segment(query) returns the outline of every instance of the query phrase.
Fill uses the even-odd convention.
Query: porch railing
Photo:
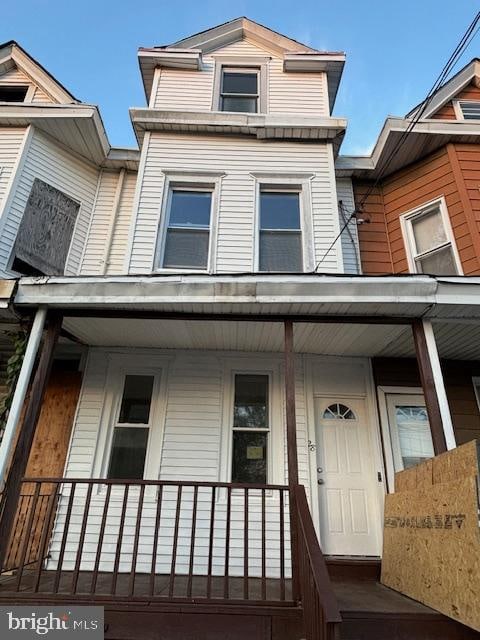
[[[331,585],[326,562],[318,542],[307,500],[304,486],[299,485],[294,488],[296,501],[298,533],[298,560],[299,588],[303,611],[306,640],[334,640],[339,638],[340,624],[342,620],[336,599]]]
[[[17,569],[12,575],[4,575],[0,585],[0,596],[7,591],[21,592],[22,597],[70,599],[74,595],[76,600],[121,600],[185,602],[216,602],[223,601],[259,604],[292,604],[288,488],[281,485],[264,485],[194,482],[88,479],[28,478],[22,482],[22,497],[16,515],[16,525],[4,570]]]

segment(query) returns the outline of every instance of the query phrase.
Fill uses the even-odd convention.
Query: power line
[[[337,242],[350,222],[362,208],[369,197],[378,185],[395,156],[405,143],[408,137],[427,109],[427,108],[434,96],[444,83],[450,72],[454,66],[456,64],[480,29],[480,11],[477,13],[447,61],[423,102],[419,106],[417,113],[392,149],[378,174],[376,179],[366,192],[341,229],[322,257],[318,262],[314,270],[316,272]]]

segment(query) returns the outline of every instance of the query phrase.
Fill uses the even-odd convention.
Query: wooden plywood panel
[[[56,370],[52,372],[45,396],[26,471],[26,477],[61,477],[63,474],[70,436],[81,384],[81,372]],[[56,501],[58,497],[53,495],[55,489],[54,485],[43,485],[38,500],[34,501],[35,484],[23,485],[11,543],[4,569],[13,569],[17,567],[25,549],[25,563],[30,564],[38,560],[41,535],[46,518],[50,512],[52,521],[56,509],[51,507],[51,500]],[[30,517],[32,520],[32,529],[29,535],[27,530]],[[50,522],[49,528],[54,523]]]
[[[397,492],[386,496],[385,509],[384,548],[382,563],[382,583],[445,614],[475,629],[480,631],[480,608],[477,603],[480,590],[480,535],[478,511],[479,503],[478,443],[473,441],[396,476]]]

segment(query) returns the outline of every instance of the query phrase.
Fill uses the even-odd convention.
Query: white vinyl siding
[[[66,265],[65,274],[70,275],[77,274],[89,224],[97,185],[98,169],[73,155],[58,145],[51,139],[36,130],[27,151],[25,160],[11,205],[6,213],[6,217],[2,235],[2,245],[0,253],[0,269],[5,269],[9,260],[21,219],[35,178],[39,179],[62,191],[71,198],[81,203]]]
[[[225,364],[234,361],[242,369],[242,359],[251,363],[254,358],[257,366],[268,370],[279,366],[282,357],[271,357],[266,354],[212,353],[193,351],[162,352],[170,358],[167,387],[165,397],[166,406],[162,453],[158,452],[157,465],[147,477],[152,479],[217,481],[221,480],[229,420],[223,414],[223,402],[229,378]],[[75,420],[65,473],[66,477],[91,477],[104,453],[97,444],[102,440],[100,432],[107,422],[112,405],[112,398],[107,386],[107,370],[110,356],[107,350],[91,348],[89,354]],[[307,435],[302,357],[298,357],[296,383],[297,409],[297,429],[300,481],[308,486],[309,481]],[[278,544],[278,502],[267,496],[267,512],[272,524],[268,528],[268,574],[274,576],[279,574]],[[139,570],[150,570],[148,565],[151,549],[156,500],[146,500],[143,514],[141,544],[145,551],[139,555]],[[287,482],[284,406],[281,419],[272,425],[272,437],[284,442],[283,461],[280,455],[274,462],[279,473],[278,482]],[[181,573],[188,568],[189,540],[190,527],[186,524],[181,530],[177,571]],[[103,545],[102,566],[104,570],[111,570],[115,553],[115,527],[111,527]],[[233,500],[232,531],[233,539],[241,539],[243,526],[243,504],[241,498]],[[52,558],[49,566],[54,567],[61,540],[61,526],[66,508],[66,499],[61,503],[51,550]],[[71,567],[76,549],[75,533],[82,519],[73,517],[63,568]],[[98,532],[98,520],[93,514],[101,516],[104,494],[94,494],[89,522],[89,532]],[[199,529],[208,532],[210,493],[199,498]],[[243,568],[242,545],[232,544],[231,575],[241,575]],[[159,546],[158,571],[169,573],[169,536]],[[81,566],[86,569],[93,565],[97,546],[87,541],[95,538],[88,535]],[[258,556],[254,551],[257,542],[252,534],[251,575],[258,575],[260,570]],[[129,358],[145,355],[145,364],[157,351],[136,349],[125,352]],[[174,496],[166,492],[166,512],[169,519],[174,517]],[[220,522],[224,521],[225,497],[219,496],[215,511]],[[134,533],[134,525],[128,525],[124,540],[127,547]],[[220,551],[213,570],[220,574],[223,570]],[[278,379],[276,392],[283,398],[283,377]],[[74,513],[80,514],[84,503],[81,498],[76,503]],[[206,558],[195,560],[199,571],[205,568]],[[123,562],[120,571],[130,571],[129,562]],[[260,506],[253,500],[250,505],[253,514]],[[219,523],[218,535],[220,543],[224,534]],[[155,423],[152,428],[162,430],[163,424]],[[132,514],[137,502],[132,498]],[[187,503],[190,490],[185,490]],[[130,558],[126,551],[121,557]]]
[[[237,138],[189,136],[152,132],[146,152],[146,162],[140,190],[138,211],[132,232],[132,252],[130,258],[130,273],[151,273],[153,269],[155,248],[162,204],[165,177],[162,171],[215,172],[225,172],[219,187],[219,211],[216,250],[216,273],[252,271],[254,262],[255,190],[256,183],[252,173],[259,172],[277,175],[294,171],[313,175],[311,183],[313,242],[316,259],[324,254],[339,231],[334,172],[330,145],[322,143],[309,145],[293,142],[269,142]],[[322,271],[335,272],[339,270],[338,260],[341,254],[341,247],[335,246],[322,263]]]
[[[240,62],[248,63],[248,57],[270,57],[267,73],[267,91],[268,101],[267,112],[272,113],[298,114],[329,117],[327,77],[325,73],[284,73],[283,68],[283,60],[280,55],[260,47],[247,39],[245,39],[219,49],[203,57],[203,63],[201,71],[189,71],[173,69],[161,69],[156,95],[153,102],[154,108],[165,110],[180,110],[207,111],[218,109],[212,105],[216,57],[238,57]]]
[[[81,275],[120,274],[124,273],[124,268],[129,230],[132,216],[133,202],[137,176],[136,172],[126,172],[121,185],[121,173],[117,171],[111,171],[103,170],[100,175],[97,193],[81,266],[80,271]],[[117,191],[120,187],[118,206],[115,210]],[[110,249],[107,248],[111,239]]]
[[[342,248],[344,268],[344,273],[349,274],[361,274],[360,263],[357,222],[354,217],[348,224],[342,234]],[[343,203],[343,216],[339,205],[339,224],[342,229],[346,222],[355,208],[354,195],[351,180],[348,178],[345,179],[337,179],[337,195],[338,201]]]
[[[28,92],[26,101],[37,103],[43,102],[44,103],[54,103],[55,101],[43,90],[34,83],[31,78],[22,71],[16,67],[1,75],[0,76],[0,86],[23,86],[34,87],[32,92]]]
[[[0,128],[0,212],[2,209],[2,203],[7,195],[7,191],[11,182],[15,165],[20,153],[22,143],[26,134],[26,128]]]
[[[107,265],[107,274],[121,274],[125,273],[125,261],[127,252],[130,226],[132,220],[133,206],[137,177],[137,173],[128,171],[125,175],[122,191],[113,230],[109,261]]]

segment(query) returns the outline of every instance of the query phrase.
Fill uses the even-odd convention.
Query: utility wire
[[[392,149],[378,174],[376,179],[365,193],[360,202],[351,213],[339,232],[315,267],[314,272],[317,272],[319,267],[329,254],[350,222],[362,208],[369,197],[376,188],[390,165],[394,157],[405,143],[408,137],[427,109],[434,96],[444,83],[452,69],[458,61],[480,29],[480,11],[477,13],[447,61],[433,85],[427,94],[426,98],[419,106],[417,111],[407,128]]]

